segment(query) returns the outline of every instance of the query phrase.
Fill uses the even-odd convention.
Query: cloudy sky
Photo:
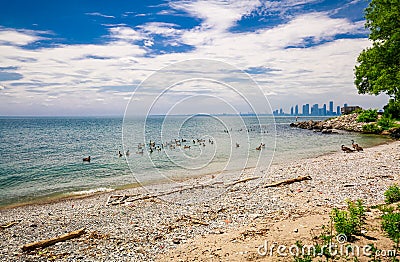
[[[203,59],[222,62],[243,71],[257,83],[274,109],[281,107],[287,112],[291,105],[307,103],[326,103],[332,99],[338,104],[356,104],[366,107],[380,108],[388,101],[385,96],[358,95],[353,83],[353,70],[358,54],[370,45],[364,25],[363,11],[369,2],[365,0],[303,0],[259,1],[247,0],[225,1],[204,0],[158,1],[121,0],[117,1],[85,0],[56,1],[51,0],[15,0],[3,2],[0,12],[0,115],[122,115],[135,89],[161,69],[189,59]],[[131,103],[146,98],[146,94],[159,91],[162,82],[158,81],[156,86],[146,85],[146,92],[137,92]],[[201,95],[220,96],[213,88],[204,88]],[[222,109],[216,103],[208,108],[219,113]],[[187,85],[188,90],[197,85]]]

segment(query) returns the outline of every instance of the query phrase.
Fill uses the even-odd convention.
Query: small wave
[[[116,189],[108,188],[96,188],[94,189],[78,191],[71,193],[71,195],[88,195],[97,193],[102,192],[110,192],[115,190]]]

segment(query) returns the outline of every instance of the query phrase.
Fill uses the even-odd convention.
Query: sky
[[[167,96],[159,100],[154,113],[164,113],[170,110],[174,103],[198,95],[197,103],[192,102],[173,108],[181,108],[174,113],[203,112],[223,113],[227,105],[235,104],[237,93],[226,91],[234,82],[241,86],[241,98],[251,96],[253,88],[259,88],[272,109],[282,108],[288,113],[292,105],[308,103],[321,105],[332,100],[338,105],[359,105],[365,108],[382,108],[389,99],[385,96],[358,95],[354,83],[354,68],[358,54],[371,45],[364,24],[364,10],[369,2],[365,0],[294,0],[272,1],[241,0],[231,1],[197,0],[170,1],[138,0],[71,0],[67,1],[41,0],[5,0],[0,11],[0,115],[123,115],[128,104],[136,103],[134,108],[140,110],[140,100],[149,104],[163,90],[168,89]],[[172,86],[164,86],[161,71],[167,67],[169,76],[186,75],[185,84],[176,83]],[[183,70],[179,63],[194,59],[207,63],[188,63],[196,67]],[[190,70],[202,73],[204,80],[187,81],[192,75],[186,73]],[[228,67],[245,73],[236,78],[237,71],[229,73]],[[249,86],[248,79],[243,80],[243,75],[256,83]],[[236,111],[249,110],[239,106]],[[209,68],[218,76],[214,77]],[[159,76],[155,82],[154,75]]]

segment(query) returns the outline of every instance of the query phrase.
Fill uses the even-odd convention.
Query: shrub
[[[377,124],[384,130],[388,130],[394,127],[398,127],[399,125],[395,123],[394,119],[384,116],[383,116],[378,120]]]
[[[388,104],[385,106],[384,107],[384,113],[383,115],[388,118],[390,118],[400,120],[400,101],[395,101],[394,99],[390,99]]]
[[[400,201],[400,189],[398,185],[392,185],[394,186],[390,186],[384,193],[385,199],[385,203],[389,204],[394,203]]]
[[[387,233],[388,237],[394,241],[397,249],[399,247],[400,235],[400,226],[399,228],[400,220],[400,213],[396,212],[396,213],[391,210],[390,212],[386,212],[386,213],[382,215],[382,229]]]
[[[344,234],[349,240],[355,235],[359,235],[365,223],[365,208],[360,200],[355,201],[357,202],[347,201],[348,206],[347,209],[349,210],[340,210],[334,207],[332,214],[332,221],[333,219],[335,229],[338,234]]]
[[[369,109],[362,111],[359,115],[357,119],[358,122],[375,122],[377,120],[378,114],[378,113],[376,109]]]
[[[375,123],[369,123],[371,124],[367,124],[363,125],[362,129],[364,133],[378,134],[381,133],[382,129]]]

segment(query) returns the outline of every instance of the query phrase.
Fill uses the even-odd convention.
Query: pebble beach
[[[170,261],[169,252],[196,237],[215,234],[219,235],[234,231],[255,221],[265,221],[279,218],[300,217],[317,209],[344,207],[346,199],[356,200],[361,198],[366,205],[382,204],[384,199],[383,193],[390,185],[399,183],[400,167],[400,141],[395,141],[370,148],[364,148],[364,152],[345,153],[341,151],[339,144],[337,153],[272,166],[265,170],[251,169],[244,170],[240,178],[232,178],[228,172],[215,177],[210,174],[181,182],[178,187],[176,183],[166,183],[104,193],[77,198],[64,199],[48,203],[33,204],[0,209],[0,225],[11,225],[0,229],[0,257],[5,261]],[[26,244],[54,237],[83,228],[86,232],[79,237],[29,251],[23,251],[20,247]],[[294,178],[307,175],[312,179],[279,186],[267,186],[275,182]],[[231,253],[231,258],[240,255]],[[219,261],[224,259],[212,260],[212,256],[209,261]]]

